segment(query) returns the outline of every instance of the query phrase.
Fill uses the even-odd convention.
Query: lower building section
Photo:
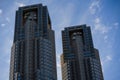
[[[85,66],[86,79],[84,80],[103,80],[102,71],[101,70],[101,66],[99,60],[92,58],[86,58],[84,62],[86,63],[84,64]]]
[[[104,80],[103,77],[101,65],[100,60],[99,53],[97,49],[95,49],[93,44],[91,32],[90,27],[85,25],[77,25],[79,26],[74,26],[65,28],[62,32],[62,36],[63,50],[63,54],[61,56],[62,75],[62,80]]]
[[[99,60],[94,58],[91,58],[87,57],[89,58],[85,57],[83,62],[85,63],[81,64],[78,64],[81,65],[82,67],[82,69],[81,67],[79,71],[79,68],[77,61],[75,59],[69,60],[64,61],[63,59],[64,55],[62,53],[61,57],[61,61],[62,73],[62,80],[104,80],[103,77],[103,75],[101,69],[101,64]],[[81,73],[82,72],[84,73]]]
[[[38,38],[40,39],[33,39],[26,42],[27,41],[20,41],[15,43],[12,48],[11,63],[10,76],[10,80],[55,80],[57,79],[56,76],[55,60],[55,53],[52,51],[54,51],[54,47],[52,43],[48,40],[43,38]],[[29,42],[31,43],[26,43]]]

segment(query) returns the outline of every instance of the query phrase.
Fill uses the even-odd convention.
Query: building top
[[[19,7],[19,11],[20,9],[24,9],[37,8],[39,6],[47,7],[48,6],[44,6],[41,4],[35,4],[31,5]]]
[[[67,27],[63,28],[66,30],[71,30],[78,29],[82,29],[86,27],[90,27],[85,24],[82,25],[79,25]]]

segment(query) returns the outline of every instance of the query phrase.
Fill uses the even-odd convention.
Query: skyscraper
[[[57,80],[56,63],[55,45],[54,31],[53,31],[51,26],[51,22],[48,11],[47,7],[42,5],[43,4],[35,4],[37,5],[33,5],[22,7],[20,7],[16,12],[15,28],[14,35],[14,39],[11,51],[11,56],[10,71],[10,75],[9,79],[12,80]]]
[[[62,75],[62,80],[104,80],[103,77],[101,65],[100,61],[99,54],[98,50],[94,48],[91,32],[90,27],[85,25],[80,25],[76,26],[73,26],[65,28],[62,32],[62,36],[63,50],[63,54],[61,56]]]

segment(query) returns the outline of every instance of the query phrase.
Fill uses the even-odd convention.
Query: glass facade
[[[104,80],[103,78],[101,66],[98,50],[94,48],[91,32],[90,27],[85,25],[80,25],[76,26],[66,27],[62,32],[62,37],[63,49],[63,53],[61,57],[62,73],[62,80]]]
[[[56,62],[55,45],[54,32],[51,28],[51,23],[48,11],[46,6],[44,6],[41,4],[36,4],[38,5],[33,5],[21,7],[16,11],[15,29],[14,34],[14,38],[13,45],[11,51],[11,57],[10,76],[9,80],[57,80]]]

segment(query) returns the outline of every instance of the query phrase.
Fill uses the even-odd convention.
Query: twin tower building
[[[14,39],[11,51],[10,74],[9,79],[10,80],[57,80],[56,58],[54,31],[52,29],[51,22],[47,7],[42,5],[43,4],[36,4],[38,5],[33,5],[22,7],[19,8],[16,12],[15,28],[14,35]],[[66,27],[62,32],[62,34],[63,54],[61,56],[62,79],[63,80],[104,80],[103,77],[100,60],[98,50],[94,48],[91,32],[90,27],[85,25],[80,25],[76,26]]]

